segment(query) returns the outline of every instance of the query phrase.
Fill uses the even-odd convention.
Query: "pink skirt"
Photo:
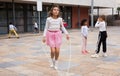
[[[59,29],[58,31],[47,31],[46,37],[47,39],[46,38],[47,45],[51,47],[55,47],[60,48],[60,47],[62,43],[62,33]]]

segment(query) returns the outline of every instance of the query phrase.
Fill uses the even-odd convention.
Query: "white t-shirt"
[[[88,33],[88,27],[86,26],[82,26],[81,29],[81,34],[85,37],[87,37]]]
[[[106,25],[107,25],[105,21],[99,22],[98,20],[95,25],[95,27],[99,27],[99,31],[106,31]]]
[[[67,34],[68,34],[68,33],[63,24],[62,18],[58,17],[60,18],[54,19],[52,17],[48,17],[46,21],[46,23],[44,31],[43,36],[46,36],[47,30],[54,31],[60,30],[60,27],[64,33]]]
[[[15,28],[16,27],[12,24],[9,25],[9,30],[14,30]]]
[[[38,26],[36,22],[34,24],[35,29],[36,28],[38,28]]]

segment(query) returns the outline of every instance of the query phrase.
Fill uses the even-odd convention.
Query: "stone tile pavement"
[[[108,57],[103,58],[102,55],[102,49],[100,54],[102,56],[101,57],[97,58],[91,58],[90,55],[93,54],[96,47],[96,45],[98,30],[94,28],[95,29],[90,29],[88,39],[88,45],[87,47],[90,53],[86,55],[82,55],[81,52],[81,41],[80,30],[78,29],[73,29],[69,30],[70,35],[71,39],[71,60],[70,57],[70,49],[68,41],[66,40],[64,34],[63,37],[63,44],[61,48],[60,59],[59,58],[58,68],[60,69],[56,70],[55,70],[49,67],[49,60],[50,58],[49,53],[50,53],[49,49],[46,45],[41,42],[42,37],[42,33],[36,34],[28,33],[30,34],[20,34],[20,39],[15,38],[7,39],[7,35],[4,35],[0,36],[0,76],[120,76],[120,28],[119,26],[116,26],[112,27],[108,27],[108,36],[107,45]],[[70,66],[69,68],[69,64],[70,62]]]

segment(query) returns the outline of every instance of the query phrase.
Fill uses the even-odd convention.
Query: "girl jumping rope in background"
[[[81,28],[82,40],[82,54],[87,54],[88,52],[86,49],[87,44],[87,40],[88,30],[88,23],[87,19],[83,19],[81,22],[82,27]]]
[[[106,27],[105,16],[103,15],[99,17],[96,24],[95,23],[95,27],[99,27],[99,33],[97,45],[96,53],[93,55],[90,56],[96,58],[100,56],[98,55],[100,51],[100,47],[102,42],[103,48],[103,54],[104,52],[103,56],[106,57],[107,56],[106,51],[107,50],[106,47],[106,42],[107,36]]]
[[[60,16],[60,9],[58,5],[54,5],[51,9],[49,13],[49,17],[47,18],[45,27],[43,37],[44,35],[43,40],[43,42],[46,42],[49,47],[50,45],[51,55],[51,66],[49,67],[52,67],[57,70],[58,68],[57,67],[59,55],[60,48],[62,41],[62,33],[60,29],[61,28],[64,32],[66,35],[66,37],[69,41],[69,37],[68,33],[65,28],[63,24],[63,21],[61,20],[63,20]]]

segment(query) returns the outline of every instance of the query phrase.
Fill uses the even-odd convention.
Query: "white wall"
[[[66,4],[73,5],[77,5],[90,6],[91,4],[91,0],[41,0],[45,3],[53,3]],[[115,5],[115,0],[94,0],[94,6],[103,7],[114,7]],[[27,2],[31,1],[35,2],[38,0],[15,0],[18,1],[29,1]]]
[[[118,6],[119,5],[120,7],[120,0],[94,0],[94,6],[97,7],[111,7],[106,9],[101,9],[99,10],[99,14],[110,15],[112,14],[112,8],[114,8],[114,14],[118,13],[117,12],[116,9]],[[74,5],[88,6],[91,6],[91,0],[42,0],[44,4],[45,3],[56,3],[61,4]],[[22,0],[25,1],[32,1],[36,2],[38,0]],[[98,11],[94,10],[94,14],[97,14],[97,12]]]
[[[77,5],[90,6],[91,4],[91,0],[41,0],[45,3],[55,3],[64,4],[73,5]],[[94,6],[103,7],[114,7],[115,5],[115,0],[94,0]],[[35,2],[38,0],[14,0],[16,2],[24,2],[22,3],[26,2],[31,3],[31,2]],[[11,2],[12,0],[0,0],[1,1],[5,1],[6,2],[7,1]],[[119,1],[120,0],[118,0],[118,1]]]
[[[69,4],[75,5],[79,5],[90,6],[91,4],[91,0],[42,0],[43,2],[56,3]],[[94,6],[105,7],[114,7],[115,3],[115,1],[113,0],[94,0]]]
[[[91,0],[42,0],[44,4],[45,3],[56,3],[61,4],[74,5],[87,6],[91,6]],[[116,9],[119,5],[120,7],[120,0],[94,0],[94,6],[97,7],[108,7],[112,8],[113,6],[114,10],[114,14],[118,13],[117,12]],[[100,9],[100,14],[110,15],[109,14],[111,15],[112,13],[112,9]],[[26,3],[35,3],[38,1],[36,0],[14,0],[15,2]],[[10,1],[11,3],[11,0],[0,0],[1,1]],[[96,10],[94,10],[94,14],[97,14]]]
[[[120,7],[120,0],[116,0],[116,4],[117,3],[115,8],[114,6],[114,8],[117,13],[117,7]]]
[[[117,7],[120,7],[120,0],[115,0],[110,4],[114,4],[113,9],[114,7],[114,14],[117,14]],[[100,9],[100,14],[111,15],[112,15],[112,9]],[[97,14],[97,13],[96,12],[96,14]]]
[[[116,3],[116,1],[114,0],[94,0],[95,4],[95,6],[99,6],[104,7],[102,6],[107,7],[114,7]]]

